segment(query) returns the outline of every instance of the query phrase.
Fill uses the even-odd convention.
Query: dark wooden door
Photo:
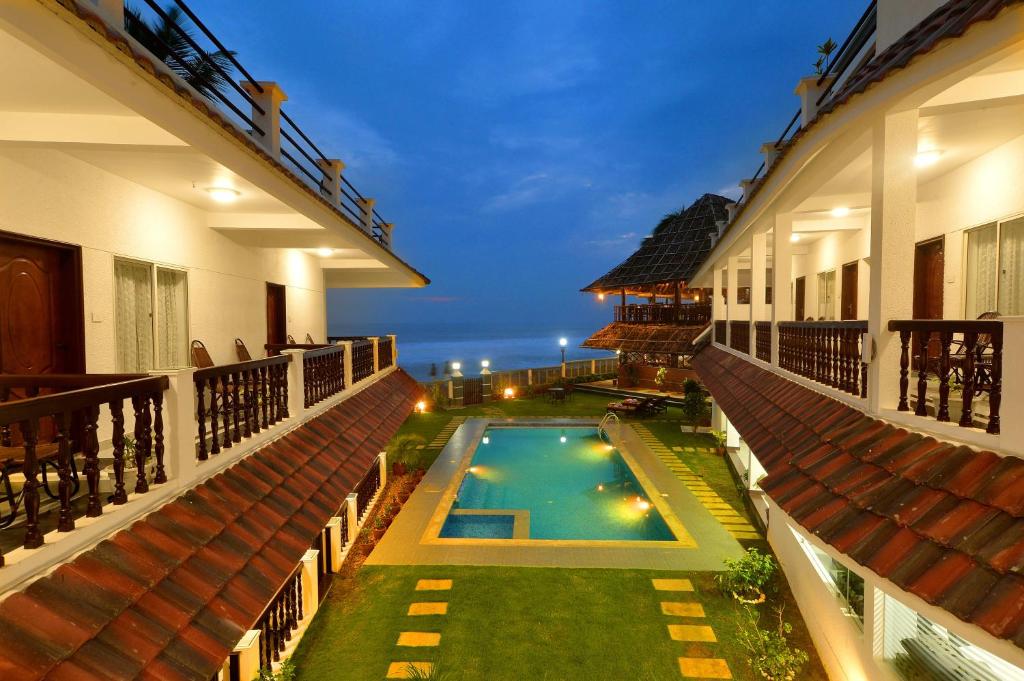
[[[465,378],[463,382],[463,404],[466,406],[483,403],[482,378]]]
[[[805,277],[799,277],[795,280],[794,287],[794,321],[803,321],[805,316],[805,290],[806,286]]]
[[[858,296],[858,261],[845,264],[842,268],[841,295],[841,320],[856,320],[858,316],[857,300]]]
[[[267,307],[266,311],[267,325],[267,344],[285,344],[287,340],[287,320],[285,286],[267,282]]]
[[[941,319],[943,315],[944,249],[944,236],[920,243],[915,246],[914,273],[913,314],[914,319]],[[932,337],[929,342],[927,356],[936,359],[941,354],[941,345],[938,337]],[[919,334],[915,334],[912,340],[914,349],[920,348],[921,338]]]
[[[13,374],[84,373],[84,332],[80,248],[0,233],[0,372]]]

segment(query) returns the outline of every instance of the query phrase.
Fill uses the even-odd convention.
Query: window
[[[818,319],[829,320],[835,320],[836,278],[836,273],[833,271],[824,272],[817,274],[817,283]]]
[[[1024,314],[1024,218],[989,224],[967,231],[967,264],[965,282],[965,316],[972,320],[987,311],[998,311],[1002,316]]]
[[[188,365],[187,276],[184,271],[162,267],[149,263],[118,258],[114,260],[115,301],[116,369],[122,373],[141,373],[154,369],[183,367]]]
[[[864,608],[864,580],[858,575],[809,542],[795,530],[791,528],[792,532],[804,551],[818,575],[843,605],[842,610],[844,614],[854,620],[859,628],[863,628]]]

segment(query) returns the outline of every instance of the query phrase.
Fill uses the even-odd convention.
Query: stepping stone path
[[[712,627],[703,623],[705,615],[702,605],[695,601],[662,601],[660,605],[662,614],[674,618],[685,618],[685,621],[674,621],[667,625],[669,637],[674,641],[689,643],[716,644],[718,640]],[[732,675],[727,663],[723,658],[680,656],[677,660],[681,676],[687,679],[731,679]],[[651,579],[653,588],[659,592],[693,593],[694,589],[691,580],[683,578]],[[691,649],[691,655],[700,651]]]
[[[435,648],[439,646],[443,635],[439,632],[417,631],[401,631],[398,636],[396,648]],[[410,671],[411,667],[423,675],[429,675],[433,670],[433,663],[426,661],[396,661],[390,663],[386,673],[386,679],[411,679]],[[409,605],[407,616],[420,618],[434,616],[445,616],[448,611],[448,603],[443,601],[431,601],[427,602],[414,602]],[[452,579],[419,579],[414,587],[416,592],[426,592],[451,591],[453,584]]]
[[[638,436],[685,486],[720,524],[736,539],[758,539],[762,536],[745,518],[726,502],[698,475],[673,452],[684,453],[710,453],[712,448],[696,447],[683,447],[677,446],[670,448],[663,443],[643,424],[631,424]]]
[[[455,416],[448,422],[436,436],[426,447],[428,449],[438,449],[443,448],[460,425],[468,418],[464,416]]]

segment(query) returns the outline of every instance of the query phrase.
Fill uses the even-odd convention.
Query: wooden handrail
[[[65,412],[76,411],[97,405],[144,394],[161,393],[169,387],[169,379],[165,376],[149,376],[118,382],[7,402],[0,403],[0,425],[8,425],[34,418]]]
[[[777,322],[778,327],[783,328],[806,329],[819,329],[823,328],[838,329],[862,329],[866,331],[868,322],[865,320],[815,320],[813,321],[781,321]]]
[[[212,377],[261,368],[279,364],[286,364],[291,361],[291,357],[287,355],[275,355],[269,357],[230,364],[218,365],[206,368],[196,370],[193,375],[194,380],[203,380]]]
[[[888,325],[888,330],[894,332],[900,331],[921,332],[927,331],[936,332],[948,332],[957,333],[972,332],[982,334],[1001,334],[1003,327],[1002,321],[996,320],[948,320],[944,319],[924,320],[914,319],[916,320],[889,320]]]
[[[326,347],[331,347],[331,344],[301,344],[297,343],[271,344],[268,343],[264,345],[268,355],[273,356],[279,355],[284,350],[311,350]]]
[[[305,351],[302,358],[312,358],[321,357],[344,353],[344,346],[334,345],[323,345]]]
[[[58,389],[79,389],[111,384],[149,377],[149,374],[0,374],[0,388],[35,388]]]

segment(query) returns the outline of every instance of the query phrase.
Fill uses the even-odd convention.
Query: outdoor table
[[[560,401],[565,401],[565,392],[564,388],[548,388],[549,399],[551,402]]]

